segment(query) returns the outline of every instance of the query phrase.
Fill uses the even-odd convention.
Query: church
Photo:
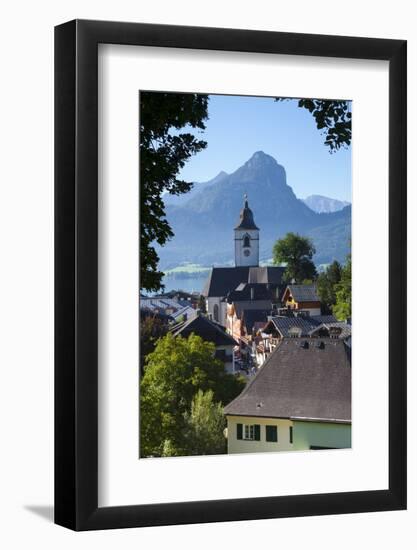
[[[247,195],[244,196],[244,205],[240,213],[239,221],[234,230],[235,267],[213,267],[206,282],[202,293],[206,300],[206,306],[209,318],[226,327],[227,303],[229,298],[235,291],[244,292],[246,288],[250,290],[255,284],[258,289],[262,287],[275,298],[275,302],[279,306],[279,300],[283,286],[282,278],[285,268],[268,266],[264,267],[259,267],[259,248],[260,230],[255,223],[253,213],[249,207]],[[254,301],[254,307],[256,298],[251,290]]]

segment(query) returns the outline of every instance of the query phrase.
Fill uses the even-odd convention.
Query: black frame
[[[187,27],[98,21],[75,20],[55,27],[55,378],[55,523],[76,530],[85,530],[333,514],[406,509],[406,41],[227,29]],[[97,253],[98,233],[97,223],[98,175],[97,135],[98,109],[97,49],[99,43],[151,46],[381,60],[389,60],[389,310],[390,314],[389,339],[396,344],[389,347],[389,489],[329,494],[316,494],[98,508],[97,445],[98,421],[97,281],[98,269]]]

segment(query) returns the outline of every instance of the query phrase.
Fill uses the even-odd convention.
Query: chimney
[[[255,290],[254,287],[251,287],[250,290],[250,296],[252,301],[253,301],[255,297],[254,294],[255,294],[254,291]]]

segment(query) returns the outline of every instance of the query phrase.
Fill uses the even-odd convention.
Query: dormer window
[[[250,239],[249,235],[245,235],[243,239],[243,246],[246,248],[250,247]]]

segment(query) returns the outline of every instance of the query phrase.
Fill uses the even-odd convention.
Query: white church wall
[[[220,312],[221,316],[219,320],[220,323],[225,327],[226,327],[227,309],[227,302],[220,302]]]
[[[235,230],[235,266],[259,266],[259,230],[250,230],[246,229],[244,230]],[[250,247],[244,247],[244,240],[245,236],[248,236],[250,240]],[[249,254],[245,256],[245,250]]]
[[[207,305],[207,310],[209,318],[220,323],[225,327],[225,304],[221,302],[221,297],[208,297],[206,301]],[[216,313],[216,307],[217,305],[217,316]]]

